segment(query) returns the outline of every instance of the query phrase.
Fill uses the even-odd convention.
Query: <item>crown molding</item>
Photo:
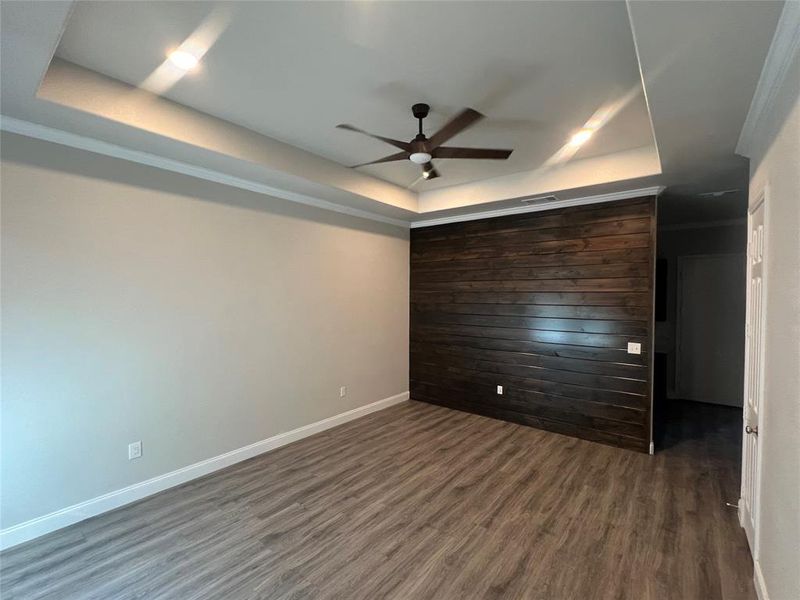
[[[794,58],[800,47],[800,2],[786,1],[784,6],[755,90],[735,151],[741,156],[750,157],[753,149],[755,133],[762,121],[772,108]]]
[[[148,153],[131,149],[77,134],[0,114],[0,130],[58,144],[173,172],[277,198],[347,215],[385,223],[404,228],[409,228],[409,222],[342,205],[310,196],[274,187],[252,180],[233,176],[217,171]]]
[[[252,180],[233,176],[214,170],[109,143],[77,134],[0,114],[0,130],[161,169],[257,193],[351,216],[385,223],[404,228],[413,228],[539,211],[640,197],[658,195],[664,190],[663,185],[645,188],[520,206],[410,222],[354,208],[268,185]]]
[[[518,214],[542,211],[575,206],[587,205],[648,196],[657,196],[664,190],[664,186],[654,186],[650,187],[575,198],[507,208],[462,214],[432,219],[413,221],[410,228],[419,228],[458,222],[469,221]]]

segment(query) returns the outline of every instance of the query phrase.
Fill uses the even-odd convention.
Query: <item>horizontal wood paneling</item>
[[[612,249],[631,248],[649,248],[650,235],[646,233],[632,233],[634,234],[543,241],[501,246],[484,246],[464,248],[457,245],[441,248],[425,248],[415,251],[413,245],[411,253],[411,264],[452,260],[462,260],[474,258],[492,258],[526,256],[533,254],[550,254],[574,252],[597,251]]]
[[[457,303],[466,302],[504,304],[512,304],[586,306],[592,307],[599,306],[642,306],[649,314],[651,301],[649,293],[602,293],[598,294],[574,292],[560,293],[556,292],[546,293],[513,292],[444,292],[437,290],[415,290],[412,283],[411,297],[412,303],[439,302],[453,302]]]
[[[416,262],[415,270],[418,274],[429,271],[444,270],[451,270],[466,271],[473,269],[524,267],[569,266],[594,265],[618,263],[647,263],[649,259],[649,248],[635,248],[628,250],[607,250],[602,252],[588,251],[577,251],[565,254],[543,254],[523,255],[505,258],[469,259],[461,260]]]
[[[411,231],[411,390],[412,398],[646,452],[650,441],[651,380],[650,374],[653,297],[654,198],[443,225]],[[627,342],[640,342],[642,355],[627,354]],[[496,385],[504,386],[503,396],[496,393]]]

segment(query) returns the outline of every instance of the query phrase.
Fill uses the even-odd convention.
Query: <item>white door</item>
[[[744,254],[680,256],[678,266],[678,296],[676,374],[676,391],[682,399],[741,407],[743,403],[742,387],[743,383],[745,332],[745,296],[742,292],[746,276],[746,259]]]
[[[763,380],[762,373],[763,369],[764,291],[765,204],[763,200],[748,215],[748,272],[745,363],[743,455],[742,464],[742,484],[740,506],[740,518],[746,533],[753,557],[757,558],[756,542],[759,480],[760,471],[759,456],[759,416],[762,400]]]

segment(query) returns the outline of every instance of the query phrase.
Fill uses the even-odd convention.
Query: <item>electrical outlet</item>
[[[641,343],[628,342],[627,347],[627,352],[630,354],[641,354]]]
[[[346,397],[347,391],[347,390],[346,386],[341,386],[339,392],[339,397],[342,398]]]
[[[503,395],[503,386],[501,385],[497,385],[497,394],[499,395]]]
[[[131,460],[140,458],[142,455],[142,441],[136,441],[128,445],[128,459]]]

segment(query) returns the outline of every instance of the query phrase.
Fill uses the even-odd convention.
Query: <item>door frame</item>
[[[766,331],[768,303],[768,278],[767,259],[768,253],[767,234],[769,227],[769,190],[767,184],[755,195],[757,199],[752,207],[748,207],[747,224],[748,245],[747,249],[745,362],[742,422],[742,453],[740,479],[741,483],[738,511],[740,525],[745,528],[744,502],[743,498],[745,477],[744,478],[746,442],[745,426],[747,422],[749,375],[749,339],[752,328],[750,323],[751,315],[750,279],[752,270],[751,253],[751,231],[753,214],[763,206],[763,234],[761,300],[762,304],[760,330]],[[758,426],[757,444],[758,448],[756,460],[753,502],[750,515],[753,525],[753,543],[750,549],[753,560],[756,567],[759,556],[760,527],[761,485],[762,464],[763,456],[761,440],[764,433],[764,407],[766,399],[764,392],[765,345],[763,341],[767,336],[762,335],[760,344],[757,349],[762,367],[757,384],[759,392]]]
[[[684,302],[684,294],[683,285],[685,262],[689,260],[725,256],[742,257],[742,252],[721,252],[715,253],[692,254],[677,256],[676,283],[676,306],[674,331],[675,329],[675,361],[673,386],[676,397],[689,400],[696,400],[685,395],[681,383],[681,363],[682,341],[681,327]],[[746,281],[748,280],[750,271],[748,262],[746,272]],[[745,260],[747,263],[747,253],[745,253]],[[748,227],[749,225],[749,211],[748,213]],[[745,359],[745,371],[746,369],[746,357]],[[745,342],[747,337],[745,334]]]

